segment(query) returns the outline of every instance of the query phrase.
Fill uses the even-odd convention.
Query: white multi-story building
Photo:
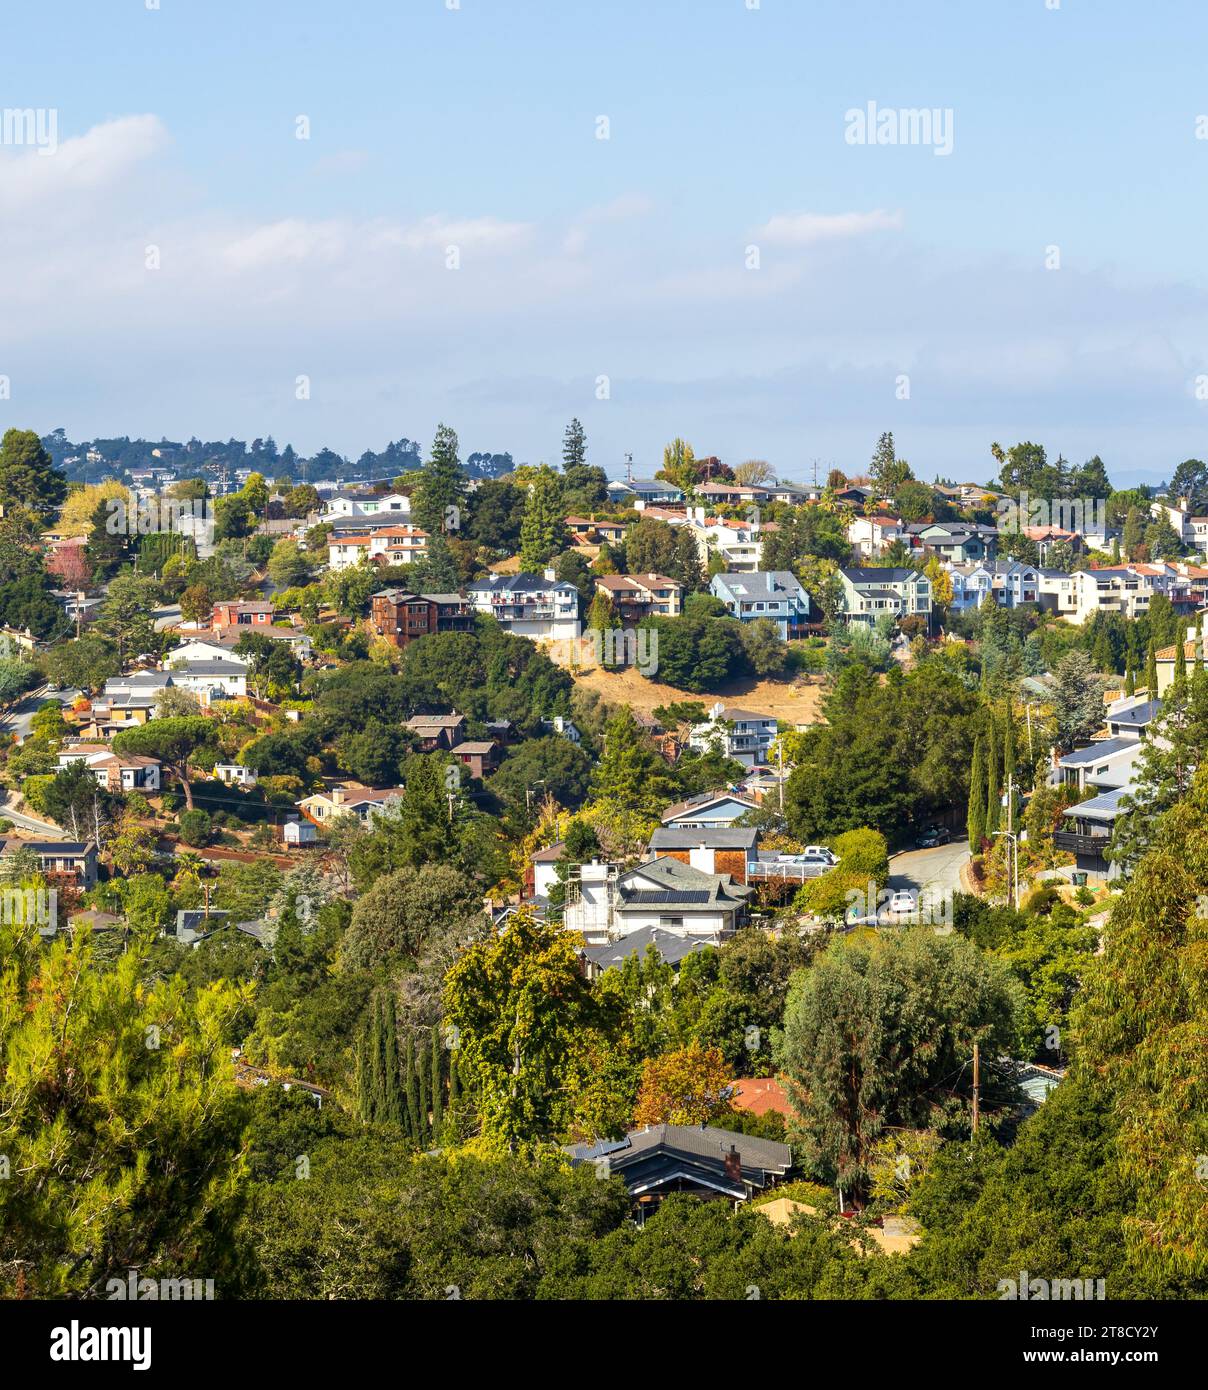
[[[894,541],[901,540],[909,547],[911,543],[910,535],[902,519],[879,513],[870,516],[854,515],[847,527],[847,539],[861,558],[880,556]]]
[[[389,565],[405,565],[413,563],[427,555],[428,533],[412,526],[386,526],[375,528],[371,532],[354,534],[334,532],[328,537],[329,567],[334,570],[352,566],[364,559]]]
[[[325,499],[319,518],[320,522],[337,522],[341,520],[357,520],[365,518],[391,522],[409,520],[411,513],[411,498],[406,494],[397,492],[384,494],[369,494],[350,492],[338,492]]]
[[[1125,568],[1076,571],[1071,577],[1074,585],[1075,606],[1070,619],[1080,625],[1097,612],[1115,612],[1129,618],[1136,618],[1146,614],[1154,591],[1148,578]]]
[[[476,581],[467,586],[467,594],[476,611],[490,615],[511,632],[538,642],[572,642],[577,640],[581,631],[579,593],[573,584],[557,581],[551,569],[542,574],[493,575],[489,579]]]

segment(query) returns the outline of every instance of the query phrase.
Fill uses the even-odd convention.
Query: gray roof
[[[691,849],[703,846],[714,849],[754,849],[758,840],[759,832],[756,828],[726,827],[687,828],[669,826],[660,826],[652,835],[650,843],[652,849]]]
[[[1122,752],[1140,747],[1138,740],[1130,738],[1113,738],[1099,741],[1070,753],[1060,759],[1060,766],[1064,767],[1085,765],[1097,762],[1105,758],[1111,758]]]
[[[797,577],[789,571],[758,571],[750,573],[729,572],[716,575],[715,580],[737,597],[758,601],[772,600],[786,595],[803,597],[805,592]]]
[[[1143,701],[1144,702],[1118,714],[1109,714],[1107,718],[1109,723],[1124,725],[1132,727],[1143,727],[1160,716],[1163,701],[1156,699]]]
[[[921,577],[914,570],[901,567],[843,567],[839,572],[854,584],[883,582],[898,583]]]
[[[752,890],[745,886],[734,882],[728,874],[708,874],[670,857],[661,857],[641,864],[621,875],[618,880],[621,901],[617,905],[619,911],[625,910],[630,895],[654,890],[639,886],[636,882],[639,878],[653,881],[663,891],[705,891],[709,896],[707,900],[723,907],[736,906],[749,897]]]
[[[1066,818],[1081,818],[1111,822],[1122,813],[1121,799],[1133,792],[1134,788],[1126,786],[1105,791],[1087,800],[1069,807],[1063,814]]]
[[[581,1144],[568,1146],[568,1151],[576,1161],[590,1160],[606,1153],[614,1155],[614,1162],[623,1155],[635,1155],[661,1146],[701,1158],[717,1160],[732,1149],[737,1150],[742,1167],[784,1173],[791,1165],[791,1151],[788,1145],[710,1126],[684,1126],[663,1124],[629,1132],[623,1141],[605,1141],[595,1145]]]
[[[709,948],[711,943],[658,927],[648,927],[639,929],[616,942],[585,948],[583,955],[602,969],[619,966],[631,955],[644,956],[651,945],[655,946],[664,962],[675,965],[688,955]]]
[[[628,893],[625,898],[626,905],[635,906],[666,906],[707,905],[713,896],[709,890],[645,890],[639,889]]]

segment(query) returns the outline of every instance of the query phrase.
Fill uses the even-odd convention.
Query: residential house
[[[953,564],[962,564],[994,558],[997,549],[998,533],[996,527],[966,522],[929,522],[909,525],[907,530],[912,546],[930,551]]]
[[[930,582],[925,576],[911,569],[894,567],[853,567],[840,569],[837,573],[843,588],[842,616],[848,621],[872,624],[884,613],[896,619],[916,615],[930,616],[932,603]]]
[[[726,573],[752,573],[760,568],[763,536],[760,524],[757,520],[741,520],[706,516],[704,508],[694,508],[687,522],[696,540],[702,562],[707,565],[716,556]]]
[[[1122,800],[1134,790],[1130,784],[1109,788],[1086,800],[1069,807],[1063,814],[1063,826],[1052,833],[1055,848],[1074,854],[1076,868],[1110,879],[1119,878],[1120,866],[1107,858],[1115,823],[1124,812]]]
[[[803,635],[810,619],[811,605],[810,598],[796,576],[791,571],[756,571],[752,573],[727,573],[714,575],[710,582],[710,592],[725,604],[731,615],[742,622],[752,622],[765,618],[773,622],[781,639],[786,640]]]
[[[129,754],[116,755],[107,744],[80,744],[67,746],[57,755],[60,769],[81,762],[91,770],[98,784],[107,791],[124,791],[157,792],[161,786],[162,770],[160,760],[150,756]]]
[[[369,493],[353,491],[339,491],[325,498],[318,520],[335,524],[338,530],[340,522],[357,524],[366,519],[391,521],[409,519],[411,514],[411,499],[407,494],[399,492]]]
[[[22,851],[28,851],[37,856],[41,872],[45,874],[61,874],[71,877],[77,886],[84,889],[91,889],[97,882],[97,848],[94,842],[74,842],[65,840],[8,838],[4,840],[0,856],[10,856]]]
[[[1155,663],[1157,675],[1157,696],[1164,696],[1174,681],[1176,668],[1176,645],[1172,645],[1158,650],[1155,654]],[[1189,674],[1194,666],[1196,650],[1193,628],[1189,630],[1183,645],[1186,668]],[[1204,637],[1204,642],[1208,647],[1208,637]]]
[[[408,719],[404,727],[416,736],[421,753],[450,750],[464,739],[466,718],[454,711],[448,715],[417,714]]]
[[[468,769],[471,777],[480,779],[499,765],[500,751],[495,741],[467,741],[459,743],[452,748],[452,756]]]
[[[654,927],[720,944],[746,921],[751,889],[735,881],[729,874],[711,874],[671,857],[658,857],[628,870],[597,861],[581,865],[568,879],[563,921],[565,928],[581,933],[589,945],[602,944],[641,929]]]
[[[401,648],[416,638],[443,631],[467,631],[472,629],[474,618],[468,599],[459,594],[417,594],[393,587],[375,594],[371,598],[371,621],[376,632],[392,645]]]
[[[494,575],[467,585],[468,597],[476,610],[494,617],[504,628],[516,635],[527,637],[536,642],[558,642],[573,643],[580,636],[579,593],[573,584],[558,581],[550,568],[542,574]]]
[[[711,875],[729,875],[736,883],[747,884],[749,866],[756,860],[759,831],[754,828],[727,827],[683,828],[663,825],[652,834],[649,844],[651,854],[656,858],[670,858]]]
[[[319,826],[329,825],[337,816],[351,815],[367,825],[383,811],[400,801],[405,794],[405,786],[382,789],[370,789],[354,783],[347,783],[300,799],[295,804],[304,815]]]
[[[778,723],[775,717],[726,706],[719,701],[709,709],[709,720],[693,727],[689,736],[689,746],[704,752],[715,745],[727,756],[751,768],[766,761],[768,751],[778,732]]]
[[[252,629],[271,627],[275,608],[271,602],[230,601],[219,601],[213,605],[211,620],[211,628],[218,632],[227,628]]]
[[[526,893],[529,898],[548,899],[550,890],[558,880],[558,866],[565,854],[565,842],[559,841],[553,845],[534,853],[531,857],[530,866],[526,874]]]
[[[1115,612],[1129,618],[1144,616],[1148,611],[1153,590],[1148,578],[1121,567],[1104,569],[1076,571],[1071,577],[1075,602],[1071,620],[1080,625],[1097,612]]]
[[[911,543],[906,523],[885,513],[877,513],[870,516],[854,515],[848,523],[846,535],[859,557],[870,558],[880,555],[896,541],[902,540],[908,547]]]
[[[258,779],[258,774],[251,768],[239,763],[216,763],[213,769],[213,774],[216,779],[227,785],[246,787],[256,786]]]
[[[1026,604],[1038,604],[1040,597],[1040,569],[1012,559],[980,562],[972,565],[950,567],[949,572],[953,579],[954,601],[959,579],[964,599],[962,607],[978,607],[988,598],[1002,607],[1013,608]]]
[[[622,623],[628,625],[635,624],[650,616],[676,617],[681,613],[682,587],[675,579],[651,573],[634,575],[610,575],[598,577],[595,582],[597,591],[607,593]]]
[[[228,658],[218,660],[173,661],[170,676],[170,684],[196,694],[204,707],[217,700],[246,698],[248,667],[241,661]]]
[[[542,733],[548,735],[558,735],[577,745],[581,743],[581,733],[571,719],[560,715],[556,715],[551,718],[540,720],[539,727]]]
[[[607,495],[614,504],[634,506],[639,503],[659,505],[681,503],[685,497],[683,491],[678,487],[659,479],[630,479],[610,481],[607,485]]]
[[[1131,732],[1124,736],[1096,740],[1059,758],[1052,779],[1055,785],[1073,786],[1081,793],[1093,788],[1106,789],[1128,787],[1133,779],[1135,769],[1144,747],[1143,740]]]
[[[328,538],[328,564],[333,571],[358,564],[364,560],[393,566],[413,564],[427,554],[428,535],[424,530],[410,526],[392,526],[353,534],[333,531]]]
[[[1060,570],[1041,567],[1039,571],[1039,604],[1041,608],[1072,621],[1078,608],[1078,592],[1079,586],[1073,575]]]
[[[626,523],[573,516],[567,516],[566,525],[573,539],[592,543],[605,542],[615,545],[623,542],[627,528]]]
[[[745,815],[757,808],[758,803],[753,799],[728,790],[701,794],[667,807],[661,817],[664,826],[686,830],[724,828],[732,826]]]
[[[590,1164],[624,1180],[640,1222],[657,1210],[662,1200],[673,1193],[687,1193],[703,1199],[716,1199],[742,1203],[773,1186],[787,1175],[793,1159],[789,1145],[708,1126],[684,1126],[663,1124],[631,1131],[621,1140],[607,1140],[566,1146],[572,1165]]]
[[[615,941],[584,947],[582,952],[585,974],[589,980],[596,980],[607,969],[622,966],[631,955],[642,961],[650,947],[654,947],[662,961],[676,970],[687,956],[712,948],[708,941],[655,927],[640,929]]]

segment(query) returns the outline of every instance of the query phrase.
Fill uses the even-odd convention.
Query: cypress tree
[[[1009,773],[1014,777],[1016,787],[1018,783],[1018,775],[1015,742],[1014,720],[1011,696],[1006,696],[1004,719],[1003,787],[1005,791]],[[1014,804],[1014,794],[1012,800]]]
[[[1203,649],[1203,611],[1197,611],[1195,620],[1194,655],[1193,667],[1196,672],[1204,670]]]
[[[426,1046],[422,1045],[417,1049],[416,1065],[417,1079],[419,1091],[419,1111],[421,1138],[421,1147],[428,1147],[430,1138],[430,1103],[429,1090],[430,1070],[429,1059]]]
[[[1148,698],[1153,699],[1157,697],[1158,691],[1156,656],[1156,639],[1151,636],[1147,658],[1146,673],[1146,684]]]
[[[981,842],[985,834],[985,768],[983,742],[980,734],[975,740],[970,776],[970,785],[967,818],[967,830],[971,855],[979,853]]]
[[[985,833],[987,838],[992,840],[995,832],[999,827],[1000,815],[999,788],[1001,784],[999,773],[999,760],[996,725],[991,714],[987,738],[986,755],[986,780]]]
[[[422,1141],[419,1107],[419,1098],[415,1066],[414,1048],[412,1040],[409,1035],[405,1045],[404,1068],[406,1083],[406,1105],[407,1127],[410,1137],[419,1145]]]
[[[443,1049],[439,1026],[434,1024],[431,1035],[431,1063],[432,1128],[434,1144],[439,1144],[443,1121],[442,1110],[442,1074],[441,1070]]]
[[[368,1123],[388,1123],[401,1125],[403,1121],[403,1100],[393,999],[385,992],[379,992],[372,997],[357,1053],[356,1080],[358,1111],[362,1120]]]
[[[1181,630],[1176,636],[1174,668],[1174,683],[1181,685],[1186,682],[1187,674],[1187,669],[1185,649],[1185,637]]]
[[[1134,695],[1136,690],[1136,683],[1132,652],[1130,648],[1127,656],[1124,688],[1126,696],[1130,697]]]

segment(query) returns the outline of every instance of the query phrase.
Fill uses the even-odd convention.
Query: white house
[[[233,763],[216,763],[213,770],[214,777],[227,785],[233,785],[247,787],[255,786],[258,780],[256,771],[241,764]]]
[[[778,727],[776,718],[725,706],[719,702],[710,707],[708,721],[694,726],[689,734],[689,746],[704,752],[716,744],[726,756],[749,768],[765,762],[771,745],[777,736]]]
[[[880,555],[897,540],[903,540],[909,547],[910,537],[903,520],[881,513],[870,516],[854,515],[847,527],[847,538],[859,556],[867,558]]]
[[[392,565],[405,565],[414,563],[427,554],[428,533],[418,528],[404,525],[378,527],[367,533],[350,534],[334,532],[328,537],[328,566],[335,571],[360,563],[362,559]]]
[[[409,519],[411,515],[411,499],[407,494],[396,492],[381,494],[369,494],[345,491],[335,493],[325,500],[319,516],[319,522],[337,522],[341,520],[368,518],[392,521]]]
[[[674,859],[662,856],[624,872],[617,865],[592,861],[573,871],[567,883],[567,898],[563,916],[564,927],[582,934],[588,945],[600,945],[645,929],[656,928],[719,945],[745,920],[751,890],[725,874],[709,874]]]
[[[1095,613],[1101,611],[1119,613],[1128,618],[1136,618],[1146,614],[1154,591],[1149,579],[1126,568],[1076,571],[1072,576],[1075,606],[1070,619],[1080,625]]]
[[[763,539],[759,522],[706,516],[704,507],[692,508],[688,523],[696,540],[702,562],[707,565],[712,556],[720,556],[725,572],[732,573],[740,572],[751,573],[759,569]]]
[[[573,642],[580,636],[579,593],[573,584],[556,581],[552,568],[540,576],[532,574],[496,575],[468,584],[466,592],[475,610],[490,615],[509,631],[537,642]]]
[[[233,661],[228,657],[218,660],[201,660],[174,664],[170,674],[171,685],[196,693],[204,706],[214,699],[238,699],[246,697],[248,668],[239,661]]]

